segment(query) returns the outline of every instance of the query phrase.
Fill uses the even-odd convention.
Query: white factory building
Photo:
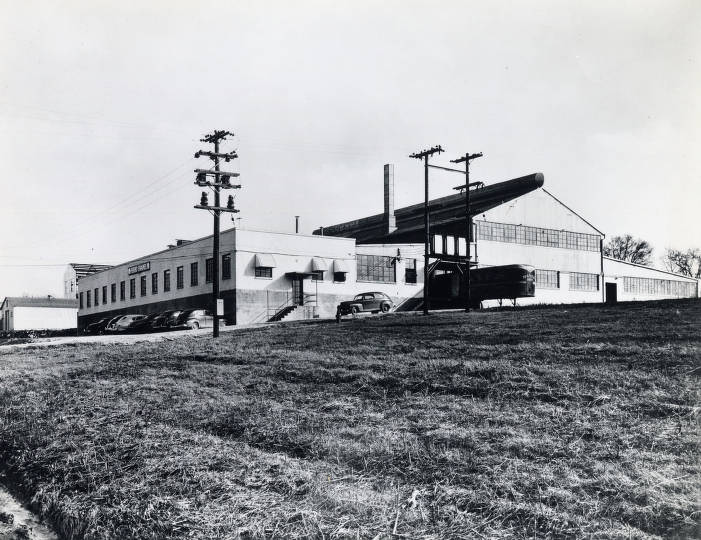
[[[285,314],[288,318],[333,317],[338,302],[361,292],[380,291],[392,297],[401,310],[419,308],[423,292],[423,203],[394,210],[394,168],[389,164],[385,168],[385,212],[320,229],[311,235],[232,229],[221,232],[220,296],[224,301],[224,318],[231,324],[265,322]],[[605,234],[544,188],[544,175],[535,174],[471,191],[470,208],[474,223],[470,244],[472,260],[478,268],[510,264],[532,265],[536,273],[535,297],[517,299],[518,304],[596,302],[699,297],[699,283],[696,279],[610,259],[601,254]],[[212,308],[212,236],[192,241],[180,242],[166,249],[81,277],[79,295],[79,328],[107,316],[131,313],[153,313],[171,309]],[[455,260],[465,256],[465,194],[461,193],[430,201],[432,259]],[[450,263],[431,266],[435,274],[452,272]],[[486,301],[485,306],[495,305],[498,301]]]
[[[78,302],[74,299],[63,299],[47,296],[43,297],[6,297],[0,305],[0,330],[6,332],[25,330],[59,330],[76,328],[78,309]]]

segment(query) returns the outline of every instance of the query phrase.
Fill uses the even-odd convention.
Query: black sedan
[[[385,313],[391,310],[394,305],[391,299],[385,293],[379,292],[368,292],[357,294],[353,300],[343,301],[338,305],[336,315],[336,320],[339,321],[343,315],[350,314],[354,316],[361,312],[365,312],[376,313],[381,312]]]

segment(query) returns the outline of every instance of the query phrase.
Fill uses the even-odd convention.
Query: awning
[[[316,272],[319,271],[328,271],[328,266],[325,260],[321,258],[315,257],[313,257],[312,262],[312,271]]]
[[[255,267],[267,267],[272,268],[276,267],[276,262],[272,254],[255,254]]]
[[[349,273],[348,267],[347,266],[344,260],[340,260],[336,259],[333,263],[334,273]]]

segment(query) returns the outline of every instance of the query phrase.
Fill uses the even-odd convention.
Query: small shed
[[[74,299],[55,298],[51,296],[43,297],[6,297],[0,305],[0,311],[2,315],[0,330],[5,331],[30,330],[55,330],[77,328],[78,301]]]

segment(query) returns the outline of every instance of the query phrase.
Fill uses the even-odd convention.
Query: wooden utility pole
[[[464,162],[466,167],[465,174],[465,208],[466,230],[466,251],[465,276],[465,288],[464,292],[465,302],[465,311],[470,313],[471,307],[471,299],[470,290],[471,282],[470,278],[471,254],[470,240],[472,229],[472,218],[469,207],[470,201],[470,189],[471,185],[469,179],[469,173],[470,161],[483,156],[482,152],[474,154],[467,153],[462,157],[450,161],[453,163],[459,163]]]
[[[424,166],[425,193],[424,216],[425,242],[424,263],[424,277],[423,300],[423,314],[428,316],[429,308],[429,255],[430,245],[429,202],[429,167],[428,158],[434,154],[443,152],[442,146],[438,145],[426,150],[412,154],[408,157],[424,160]]]
[[[231,177],[239,177],[238,173],[220,171],[219,162],[221,158],[227,162],[238,157],[235,151],[227,154],[220,154],[218,144],[229,136],[235,136],[231,132],[223,130],[216,130],[199,141],[214,145],[214,152],[199,151],[195,154],[195,158],[202,156],[210,157],[214,162],[214,171],[202,169],[196,169],[197,177],[195,184],[201,187],[208,187],[214,190],[214,206],[208,206],[206,192],[202,193],[201,203],[194,208],[210,210],[214,217],[213,240],[212,291],[213,315],[213,337],[219,337],[219,254],[220,232],[220,212],[226,212],[235,213],[240,212],[234,208],[233,196],[229,196],[227,207],[220,207],[220,189],[239,189],[241,185],[232,185],[230,181]],[[209,175],[214,176],[214,183],[208,180]]]

